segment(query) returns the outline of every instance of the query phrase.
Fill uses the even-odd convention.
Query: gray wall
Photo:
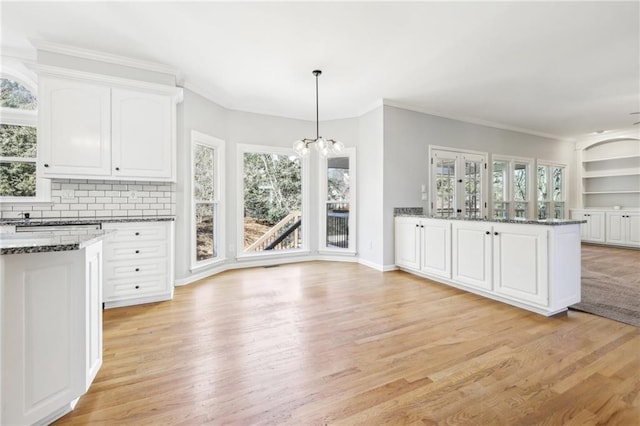
[[[384,221],[382,230],[384,242],[384,252],[383,265],[390,265],[394,264],[393,229],[393,207],[426,207],[428,202],[421,200],[421,184],[429,185],[428,174],[428,146],[432,145],[485,152],[490,153],[489,162],[492,154],[513,156],[555,161],[568,164],[568,189],[572,191],[570,183],[574,181],[574,144],[570,143],[516,132],[477,125],[384,105]]]

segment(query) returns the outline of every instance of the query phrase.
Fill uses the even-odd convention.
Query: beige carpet
[[[640,250],[598,246],[582,244],[582,302],[570,308],[590,313],[640,327]]]

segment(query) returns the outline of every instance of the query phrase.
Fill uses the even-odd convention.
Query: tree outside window
[[[37,186],[36,166],[37,156],[37,112],[37,99],[25,86],[18,82],[4,77],[0,81],[0,107],[2,111],[0,123],[0,197],[11,197],[32,198],[36,196]]]

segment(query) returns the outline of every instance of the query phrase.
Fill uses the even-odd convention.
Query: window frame
[[[223,140],[195,130],[191,130],[190,157],[190,217],[189,221],[190,225],[190,269],[192,272],[197,270],[224,262],[226,260],[225,237],[225,160],[225,141]],[[214,232],[214,247],[217,247],[216,255],[213,258],[197,261],[197,245],[196,224],[195,217],[197,204],[202,204],[206,202],[195,200],[195,154],[197,145],[203,146],[213,149],[215,154],[214,161],[215,172],[214,177],[214,200],[206,204],[212,204],[216,205],[216,213],[213,226]]]
[[[35,196],[0,196],[0,203],[7,204],[26,204],[51,203],[51,180],[43,177],[39,159],[41,150],[39,146],[38,112],[39,105],[35,110],[27,110],[14,108],[0,107],[0,124],[30,127],[36,128],[36,158],[18,157],[4,157],[0,156],[1,162],[5,162],[12,163],[16,162],[29,163],[34,163],[36,172],[36,192]],[[35,96],[39,102],[39,95],[35,78],[29,78],[18,71],[19,65],[7,58],[2,57],[4,68],[0,74],[0,78],[11,80],[21,84]]]
[[[309,194],[310,168],[309,156],[300,158],[301,170],[301,186],[302,194],[301,213],[302,219],[301,229],[303,237],[301,247],[297,249],[280,250],[269,252],[260,252],[248,253],[244,252],[244,156],[245,153],[254,153],[273,154],[291,157],[295,156],[290,147],[282,147],[267,145],[243,144],[239,143],[237,146],[237,174],[236,178],[237,188],[237,224],[236,259],[240,261],[303,255],[308,255],[310,252],[310,226],[309,221],[304,218],[310,218],[310,198]]]
[[[567,180],[569,172],[567,164],[552,161],[542,160],[537,160],[535,167],[535,217],[539,220],[546,220],[555,219],[555,217],[551,217],[550,213],[555,211],[556,203],[562,203],[562,219],[566,219],[568,208],[567,203],[569,186]],[[561,192],[561,200],[553,200],[553,181],[551,177],[553,168],[561,168],[563,173]],[[545,167],[547,175],[547,199],[543,200],[539,200],[538,195],[538,167]],[[548,205],[548,212],[546,218],[540,218],[539,204],[543,202]]]
[[[357,252],[356,244],[357,240],[356,230],[357,232],[357,208],[356,204],[357,196],[357,191],[356,148],[345,148],[340,154],[331,154],[326,157],[320,156],[319,161],[319,211],[318,215],[319,225],[319,229],[318,252],[322,254],[336,254],[355,255]],[[348,222],[349,230],[347,248],[327,247],[326,242],[326,206],[328,202],[327,198],[328,194],[327,176],[328,158],[339,158],[346,157],[349,159],[349,218]]]
[[[507,163],[507,179],[505,183],[504,182],[506,195],[504,201],[497,201],[507,204],[507,219],[516,219],[516,203],[527,203],[526,217],[520,219],[527,219],[532,217],[532,195],[537,187],[533,186],[534,179],[532,174],[534,162],[533,158],[517,157],[502,155],[492,155],[491,162],[491,186],[490,190],[491,196],[491,218],[495,220],[495,208],[496,200],[494,200],[493,176],[495,171],[495,162]],[[516,164],[526,164],[528,182],[526,186],[527,192],[527,201],[515,200],[514,182],[515,180],[514,176]]]

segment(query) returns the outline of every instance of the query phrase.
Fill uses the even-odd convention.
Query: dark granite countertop
[[[145,216],[109,217],[103,217],[79,218],[41,218],[19,219],[0,219],[0,225],[29,226],[63,225],[86,225],[106,223],[146,222],[161,221],[175,221],[175,216]]]
[[[63,229],[55,231],[35,232],[0,233],[0,254],[4,255],[78,250],[102,240],[115,232],[111,230],[91,229]]]
[[[455,216],[447,217],[438,217],[430,215],[418,214],[407,214],[397,213],[394,217],[410,217],[431,219],[450,220],[456,220],[469,221],[482,222],[505,223],[521,224],[542,225],[552,226],[580,224],[588,222],[585,220],[561,219],[530,220],[532,219],[501,219],[479,218],[468,218]]]

